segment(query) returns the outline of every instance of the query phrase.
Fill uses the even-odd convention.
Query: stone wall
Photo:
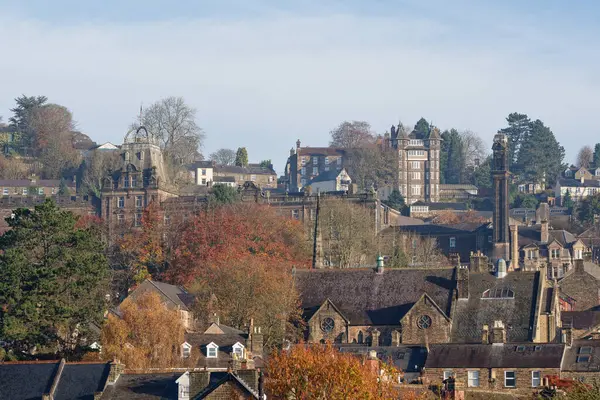
[[[424,296],[411,309],[403,318],[401,322],[402,328],[401,343],[406,344],[420,344],[447,343],[450,341],[451,323],[439,310],[428,297]],[[432,320],[429,328],[422,328],[423,325],[419,326],[419,322],[423,317],[428,317]]]

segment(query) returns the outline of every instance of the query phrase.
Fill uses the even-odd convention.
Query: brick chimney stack
[[[484,324],[482,330],[482,343],[484,344],[488,344],[490,343],[489,332],[489,326],[486,324]]]
[[[371,333],[372,337],[372,341],[371,346],[379,346],[379,343],[380,333],[375,327]]]
[[[506,329],[502,321],[496,320],[498,321],[494,321],[494,326],[492,332],[492,338],[491,342],[494,343],[506,343]]]
[[[469,270],[467,266],[457,266],[457,295],[458,299],[469,299]]]

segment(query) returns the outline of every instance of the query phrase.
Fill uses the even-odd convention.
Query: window
[[[551,249],[551,258],[555,259],[560,257],[560,249]]]
[[[205,185],[207,181],[206,178],[202,178],[201,181],[202,185]]]
[[[253,183],[254,182],[256,181],[256,175],[252,174],[250,177],[250,179]]]
[[[29,194],[28,193],[28,188],[23,188],[22,190],[22,194],[25,195]]]
[[[528,253],[528,257],[530,260],[533,259],[537,258],[536,255],[536,254],[535,250],[529,250]]]
[[[138,208],[142,208],[143,206],[143,196],[139,195],[141,196],[136,196],[135,201],[136,199],[136,207]]]
[[[432,318],[427,315],[421,315],[418,320],[417,323],[418,328],[423,329],[427,329],[431,326],[432,322]]]
[[[421,173],[419,172],[412,172],[412,179],[415,180],[420,180],[421,178]]]
[[[515,371],[505,371],[504,375],[504,386],[507,387],[512,388],[516,387],[516,375]]]
[[[137,177],[137,175],[133,175],[131,178],[131,187],[135,187],[134,188],[138,186]]]
[[[409,145],[412,146],[423,146],[424,142],[422,141],[424,140],[412,139],[409,141]]]
[[[479,387],[479,371],[468,371],[468,387]]]
[[[451,377],[452,376],[454,376],[454,374],[452,370],[447,370],[443,372],[443,379],[445,380]]]
[[[191,355],[191,345],[190,345],[186,342],[184,343],[183,343],[181,347],[182,351],[182,357],[185,358],[189,358]]]
[[[127,176],[126,175],[123,179],[123,184],[125,188],[129,188],[130,184],[129,177]]]
[[[302,157],[301,160],[301,164],[303,167],[306,163],[306,158]]]
[[[335,323],[333,319],[329,317],[326,318],[321,321],[321,329],[324,331],[322,332],[328,333],[332,332],[335,327]]]
[[[142,215],[141,213],[137,213],[135,214],[134,215],[134,226],[138,227],[141,226]]]
[[[170,223],[170,217],[169,215],[165,215],[164,218],[164,223],[165,225],[169,225]]]
[[[579,249],[576,249],[575,252],[575,259],[582,259],[583,257],[583,250]]]
[[[312,174],[313,175],[318,175],[319,171],[318,172],[318,167],[313,167]]]
[[[510,299],[514,298],[514,292],[508,287],[504,286],[500,286],[484,291],[482,298],[485,299]]]
[[[38,195],[44,195],[44,188],[38,188]]]
[[[583,346],[585,347],[580,347],[579,352],[577,353],[582,354],[591,354],[592,352],[592,347],[588,346]]]
[[[327,164],[324,168],[324,171],[327,171],[325,172],[329,171],[329,167]]]
[[[233,347],[233,353],[237,358],[238,359],[243,359],[244,357],[244,347],[241,343],[237,342]]]
[[[342,158],[340,157],[338,157],[337,160],[337,165],[340,166],[341,166],[342,162]]]
[[[3,195],[9,195],[9,189],[7,188],[3,188]]]
[[[314,156],[312,160],[313,161],[313,165],[318,165],[318,157],[316,156]]]
[[[591,356],[589,355],[579,355],[577,358],[576,362],[579,363],[586,363],[590,362]]]
[[[532,371],[532,375],[531,384],[532,387],[536,387],[540,386],[541,382],[541,372],[539,371]]]
[[[138,155],[139,160],[143,160],[144,158],[144,152],[139,152]]]
[[[217,358],[218,347],[215,343],[211,342],[211,343],[207,345],[207,353],[206,357],[209,358]]]
[[[304,175],[302,176],[306,175],[306,169],[307,168],[303,167],[301,169],[301,175]]]
[[[306,179],[302,178],[304,179],[301,179],[301,186],[305,186],[306,184]]]
[[[123,197],[118,197],[117,207],[120,208],[124,208],[125,198]]]
[[[201,173],[204,177],[206,174],[206,169],[202,169],[201,172]]]
[[[129,161],[130,159],[130,153],[126,151],[124,154],[125,161]]]
[[[179,384],[179,399],[185,399],[185,400],[189,399],[189,392],[190,390],[189,385]]]
[[[420,195],[421,193],[421,186],[417,185],[412,185],[411,188],[411,194],[414,195]]]
[[[454,237],[450,237],[449,240],[449,247],[451,248],[455,248],[456,246],[456,238]]]
[[[428,179],[429,179],[430,175],[429,172],[425,172],[425,178]]]
[[[122,214],[117,214],[117,221],[118,225],[123,225],[124,221],[124,215]]]
[[[425,154],[424,150],[407,150],[408,156],[424,156]]]
[[[420,167],[420,162],[418,161],[412,161],[410,162],[411,168],[415,169],[419,169]]]
[[[296,209],[292,210],[292,218],[298,220],[299,220],[300,215],[299,213],[299,209]]]
[[[51,191],[52,194],[56,194],[56,188],[53,187]]]
[[[324,161],[325,165],[329,165],[329,157],[325,157]]]

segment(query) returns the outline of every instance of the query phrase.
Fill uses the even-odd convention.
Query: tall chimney
[[[301,141],[298,139],[296,142],[296,147],[298,150],[301,146]]]
[[[467,266],[457,266],[457,293],[458,299],[469,299],[469,271]]]
[[[494,343],[506,343],[506,330],[504,325],[502,321],[498,320],[494,322],[494,326],[492,332],[492,338],[491,342]]]
[[[371,333],[372,337],[372,341],[371,346],[379,346],[379,341],[380,333],[375,327]]]
[[[375,350],[371,350],[368,352],[368,356],[366,362],[367,368],[373,372],[374,373],[379,373],[379,360],[377,357],[377,353]]]
[[[395,347],[399,346],[401,343],[401,335],[400,331],[396,330],[393,330],[392,333],[392,346]]]
[[[509,269],[512,271],[519,269],[519,254],[518,231],[518,225],[510,225],[511,237],[511,257]]]
[[[549,239],[549,225],[547,220],[542,220],[541,223],[540,239],[541,243],[548,243]]]
[[[497,263],[496,276],[497,278],[501,279],[507,276],[507,271],[506,262],[503,258],[499,259]]]
[[[482,343],[484,344],[488,344],[490,343],[489,332],[489,326],[486,324],[484,324],[482,330]]]

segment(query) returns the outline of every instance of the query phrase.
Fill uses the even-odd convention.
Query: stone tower
[[[509,200],[508,181],[509,177],[508,156],[508,140],[505,134],[497,133],[494,138],[493,149],[493,159],[491,175],[493,180],[494,196],[493,227],[493,248],[492,259],[495,264],[498,259],[510,260],[509,210]]]

